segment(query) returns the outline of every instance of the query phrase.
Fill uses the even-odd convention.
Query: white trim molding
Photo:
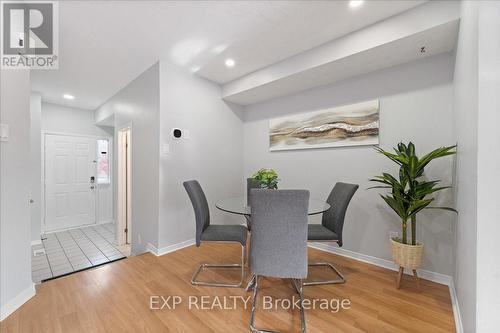
[[[329,244],[312,242],[307,245],[312,248],[338,255],[377,266],[395,271],[398,271],[398,266],[392,261],[376,257],[363,254],[330,245]],[[458,333],[463,333],[463,329],[459,305],[452,276],[426,270],[420,269],[417,271],[420,278],[434,282],[449,286],[452,307],[454,316],[456,331]],[[412,274],[408,271],[405,271],[405,273]]]
[[[175,244],[160,248],[159,249],[152,245],[153,244],[147,243],[146,250],[156,256],[161,256],[181,249],[195,244],[195,240],[193,239],[189,239],[189,240]]]
[[[31,242],[31,246],[39,245],[43,243],[42,242],[41,240],[32,240]]]
[[[392,261],[359,253],[341,248],[332,246],[324,243],[317,243],[309,243],[310,247],[328,252],[360,261],[395,271],[398,271],[398,266]],[[420,269],[417,270],[419,277],[428,280],[441,284],[446,285],[451,285],[452,277],[447,275],[426,270]],[[411,272],[405,270],[405,273],[411,274]]]
[[[458,299],[453,279],[452,279],[449,285],[450,294],[453,311],[456,330],[457,333],[464,333],[464,331],[462,323],[461,313],[460,312]]]
[[[109,224],[113,224],[113,225],[115,224],[115,220],[113,218],[112,220],[98,221],[94,224],[96,225]],[[79,226],[78,228],[80,228]]]
[[[11,301],[0,308],[0,321],[2,321],[10,315],[30,299],[36,294],[35,288],[35,284],[32,283],[29,287],[24,290],[11,300]]]

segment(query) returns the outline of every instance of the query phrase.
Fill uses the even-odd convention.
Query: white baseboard
[[[147,250],[156,256],[161,256],[165,254],[173,252],[181,249],[195,244],[195,240],[193,239],[189,239],[189,240],[179,243],[164,247],[158,249],[158,248],[149,243],[146,245]]]
[[[449,287],[451,300],[453,311],[455,324],[457,333],[463,333],[464,331],[462,323],[461,312],[460,314],[459,304],[457,296],[455,287],[454,282],[452,279]]]
[[[55,233],[59,232],[72,230],[82,228],[94,226],[97,226],[103,224],[109,223],[113,223],[113,220],[109,221],[99,222],[96,221],[95,223],[86,224],[75,226],[62,228],[48,231],[46,230],[42,230],[42,235],[47,234]]]
[[[313,248],[345,257],[395,271],[398,271],[398,266],[392,261],[367,255],[322,243],[309,243],[308,245]],[[420,278],[449,286],[450,294],[456,329],[456,333],[463,333],[463,329],[460,311],[452,276],[426,270],[419,269],[417,271]],[[411,274],[408,270],[404,272]]]
[[[398,271],[399,267],[392,261],[371,256],[359,253],[341,248],[333,246],[323,243],[310,243],[309,246],[314,248],[328,252],[360,261],[395,271]],[[429,280],[440,284],[447,285],[451,285],[452,277],[447,275],[426,270],[421,269],[417,270],[419,276],[423,279]],[[405,271],[405,273],[411,274],[411,271]]]
[[[20,293],[13,299],[11,301],[0,308],[0,321],[2,321],[15,311],[36,294],[35,285],[31,283],[31,286],[27,288]]]
[[[34,240],[32,241],[31,242],[31,246],[39,245],[43,243],[42,242],[41,240]]]
[[[99,221],[95,224],[97,225],[106,224],[114,224],[114,220],[105,220],[103,221]]]

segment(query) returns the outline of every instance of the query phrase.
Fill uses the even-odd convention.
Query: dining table
[[[251,217],[251,207],[248,205],[246,196],[234,196],[221,200],[216,203],[216,206],[219,210],[233,214],[241,215],[247,217]],[[331,207],[326,201],[310,198],[309,201],[308,211],[308,215],[314,215],[323,213],[329,210]]]

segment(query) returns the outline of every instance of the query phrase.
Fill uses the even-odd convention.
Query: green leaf
[[[385,196],[381,195],[382,198],[402,219],[407,220],[406,212],[404,208],[402,207],[401,203],[394,199],[389,196]]]
[[[405,160],[404,156],[396,155],[388,152],[379,147],[375,147],[375,150],[384,155],[395,162],[395,163],[402,164],[406,162],[406,158]]]
[[[414,179],[416,178],[416,174],[418,170],[418,160],[417,156],[413,155],[409,157],[409,177],[410,179]]]
[[[430,188],[424,189],[420,189],[415,191],[414,196],[417,199],[421,199],[426,196],[435,192],[437,192],[445,189],[452,188],[449,186],[443,186],[445,187]]]
[[[373,186],[366,188],[368,189],[383,188],[391,188],[393,187],[386,185],[388,186]]]
[[[458,214],[458,211],[456,209],[449,207],[426,207],[426,209],[434,209],[445,210],[454,212]]]
[[[411,141],[408,146],[407,151],[408,156],[415,156],[415,147],[413,143]]]
[[[423,169],[428,163],[434,159],[450,155],[456,154],[455,147],[456,149],[456,145],[453,146],[443,147],[441,147],[436,149],[430,152],[422,157],[419,162],[419,169]]]
[[[409,214],[407,215],[412,216],[410,215],[415,215],[420,211],[430,204],[434,199],[432,198],[433,199],[420,200],[416,200],[412,202],[409,209],[408,208]]]

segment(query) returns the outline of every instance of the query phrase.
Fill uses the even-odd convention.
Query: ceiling
[[[289,75],[274,79],[269,74],[270,80],[239,89],[240,84],[236,84],[236,89],[226,89],[231,87],[223,87],[223,99],[240,105],[249,105],[296,93],[316,87],[329,84],[349,78],[400,64],[451,51],[454,49],[459,26],[457,20],[390,42],[360,51],[350,56],[333,60],[317,66],[312,66],[302,71],[295,72]],[[425,45],[425,53],[420,52],[420,45]]]
[[[451,1],[434,1],[379,22],[288,58],[248,74],[222,85],[222,99],[241,105],[249,105],[329,84],[355,76],[451,51],[455,49],[459,29],[460,13],[459,3]]]
[[[96,108],[158,60],[165,59],[218,83],[223,84],[294,55],[419,5],[426,1],[366,1],[364,5],[354,10],[349,8],[348,1],[112,1],[59,1],[59,70],[32,70],[32,89],[41,93],[44,101],[92,110]],[[223,63],[230,56],[237,64],[232,68],[227,68]],[[72,94],[76,98],[70,101],[63,99],[62,94]]]
[[[425,1],[366,1],[362,7],[353,10],[349,6],[347,1],[318,1],[314,2],[295,2],[268,18],[252,29],[252,33],[231,43],[224,51],[214,57],[197,72],[198,75],[219,83],[224,84],[242,76],[345,35],[412,8],[423,3]],[[237,65],[229,70],[223,62],[228,58],[234,59]]]

